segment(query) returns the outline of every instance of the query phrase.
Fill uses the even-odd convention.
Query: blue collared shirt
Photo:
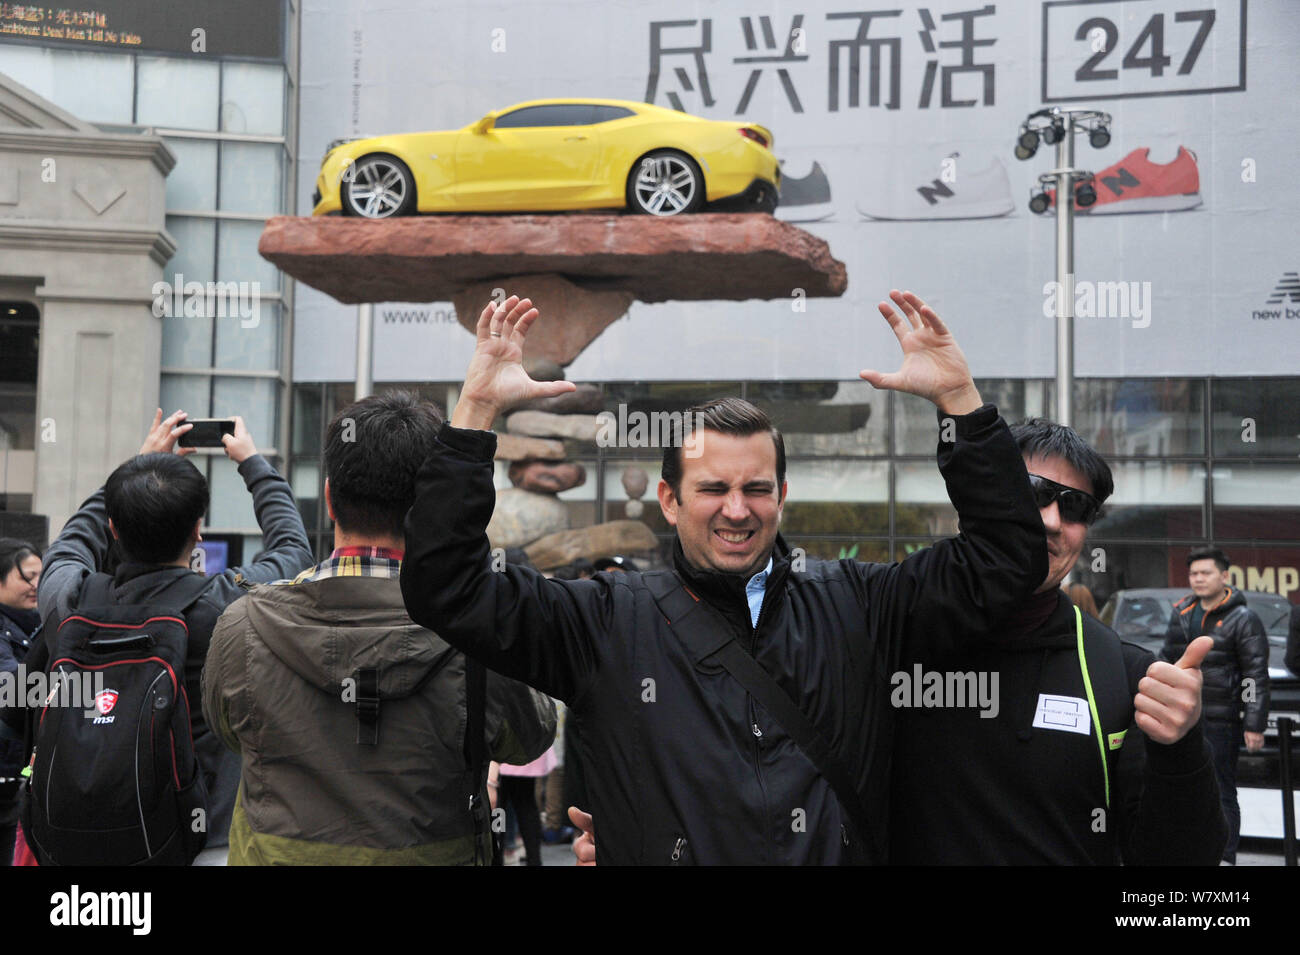
[[[750,578],[746,585],[746,596],[751,616],[751,626],[756,628],[764,599],[766,583],[773,566],[773,559],[770,557],[765,568]]]

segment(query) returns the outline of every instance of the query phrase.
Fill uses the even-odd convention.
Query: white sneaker
[[[782,167],[782,178],[776,217],[787,222],[803,222],[822,221],[831,217],[835,211],[832,201],[830,182],[820,163],[814,160],[810,170],[804,177],[791,177]]]
[[[972,161],[960,159],[960,153],[952,153],[935,168],[920,170],[907,184],[876,179],[870,183],[857,203],[857,210],[864,218],[884,220],[931,220],[999,217],[1010,214],[1015,209],[1007,173],[1000,159],[995,155],[981,168],[972,168]]]

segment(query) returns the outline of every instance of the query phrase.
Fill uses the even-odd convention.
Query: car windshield
[[[1285,598],[1277,595],[1248,593],[1247,598],[1248,605],[1260,618],[1269,637],[1286,637],[1291,609],[1291,603]]]
[[[1127,632],[1132,634],[1143,632],[1163,634],[1168,625],[1172,613],[1173,601],[1167,598],[1154,596],[1139,596],[1120,602],[1114,628],[1121,633]]]

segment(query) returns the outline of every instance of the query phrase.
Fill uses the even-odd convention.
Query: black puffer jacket
[[[0,605],[0,679],[12,680],[13,693],[26,694],[26,687],[18,679],[20,665],[24,662],[30,648],[32,634],[39,625],[39,618],[34,611],[24,611]],[[16,779],[21,770],[25,751],[24,742],[19,734],[16,739],[0,735],[0,780]],[[17,804],[11,793],[17,794],[15,785],[0,782],[0,825],[12,823],[17,815]]]
[[[1202,664],[1203,684],[1203,713],[1205,719],[1232,722],[1242,722],[1244,731],[1262,733],[1266,727],[1269,704],[1268,639],[1261,620],[1248,606],[1243,591],[1229,587],[1224,597],[1205,614],[1202,631],[1214,639],[1214,645]],[[1176,662],[1191,641],[1200,635],[1191,633],[1192,612],[1198,598],[1191,594],[1175,604],[1161,656],[1168,662]],[[1250,679],[1254,684],[1243,684]]]
[[[595,820],[598,864],[823,864],[857,860],[885,862],[893,714],[889,682],[906,644],[945,645],[975,638],[1017,606],[1047,574],[1046,538],[1019,450],[995,408],[989,406],[957,419],[956,442],[939,446],[939,465],[961,520],[963,536],[933,545],[894,565],[810,560],[798,571],[778,545],[757,626],[751,629],[742,578],[694,572],[679,559],[677,568],[698,595],[719,610],[732,633],[718,632],[720,644],[733,634],[811,719],[850,772],[874,825],[848,852],[840,829],[846,817],[828,784],[788,736],[729,674],[704,654],[696,658],[671,630],[641,575],[601,573],[593,580],[558,581],[517,566],[493,573],[485,530],[494,506],[492,433],[445,428],[418,478],[416,503],[407,517],[401,588],[410,617],[487,666],[566,701],[583,720],[580,751]]]

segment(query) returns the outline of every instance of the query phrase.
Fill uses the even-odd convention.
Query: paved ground
[[[575,859],[568,844],[562,845],[544,845],[542,853],[544,866],[554,866],[575,865]],[[195,865],[204,866],[226,866],[228,847],[220,847],[206,850],[195,860]]]
[[[1244,851],[1238,853],[1238,866],[1283,866],[1283,858],[1279,847],[1276,852]],[[575,862],[570,846],[566,845],[544,845],[542,853],[544,866],[573,866]],[[210,849],[201,854],[195,865],[225,866],[227,849],[223,847],[218,849]]]

